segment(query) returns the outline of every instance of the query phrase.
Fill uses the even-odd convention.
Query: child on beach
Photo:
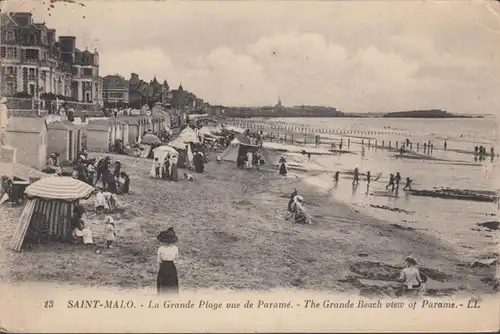
[[[195,180],[193,176],[190,174],[186,172],[184,172],[184,176],[183,176],[185,180],[192,181],[194,181]]]
[[[105,236],[106,244],[106,248],[113,248],[113,247],[112,243],[116,241],[116,237],[114,219],[110,216],[106,216],[105,221],[105,230],[106,238]]]
[[[337,184],[339,180],[339,176],[340,172],[338,171],[336,171],[334,177],[335,184],[336,182]]]
[[[406,267],[402,269],[400,274],[399,281],[402,283],[401,288],[401,295],[410,294],[415,294],[420,293],[425,291],[424,283],[427,281],[427,277],[425,275],[421,275],[419,270],[417,267],[417,261],[413,257],[409,256],[404,259]]]
[[[216,162],[219,163],[221,162],[221,155],[219,152],[216,156]]]
[[[157,156],[155,159],[155,178],[160,178],[160,173],[161,167],[162,167],[160,162],[159,161]]]
[[[369,170],[366,175],[367,186],[369,186],[371,181],[371,174]]]
[[[386,186],[386,190],[388,187],[392,187],[392,192],[394,189],[394,174],[391,173],[389,177],[389,182]]]
[[[404,190],[408,189],[411,190],[412,190],[411,185],[412,180],[408,177],[406,179],[406,183],[403,189]]]

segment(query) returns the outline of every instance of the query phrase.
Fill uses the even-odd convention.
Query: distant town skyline
[[[237,106],[274,106],[280,96],[285,106],[302,105],[326,105],[350,113],[382,112],[413,109],[443,109],[452,113],[483,114],[497,113],[500,106],[497,90],[500,85],[500,65],[498,35],[500,31],[495,13],[500,9],[500,4],[495,2],[431,1],[419,2],[307,2],[123,2],[119,8],[115,2],[97,1],[77,3],[57,2],[50,9],[50,2],[7,2],[2,11],[31,11],[38,19],[57,29],[57,35],[73,35],[91,50],[99,49],[101,75],[119,74],[128,79],[133,71],[147,82],[156,75],[159,81],[166,79],[172,89],[180,84],[213,104]]]

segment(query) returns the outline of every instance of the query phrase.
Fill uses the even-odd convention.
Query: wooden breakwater
[[[319,135],[323,134],[328,135],[338,135],[363,138],[375,138],[375,136],[387,136],[391,135],[402,136],[408,136],[409,134],[405,132],[388,129],[380,130],[372,130],[346,129],[314,126],[296,122],[285,122],[270,120],[260,120],[236,118],[228,118],[224,120],[226,124],[254,131],[292,133],[314,134]]]

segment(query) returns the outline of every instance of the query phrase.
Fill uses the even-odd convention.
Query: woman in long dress
[[[285,176],[287,175],[287,171],[286,160],[284,156],[282,156],[279,161],[279,174]]]
[[[170,294],[172,293],[177,294],[179,291],[178,275],[176,265],[175,267],[175,262],[178,258],[178,249],[175,244],[178,240],[178,239],[172,227],[171,227],[164,231],[161,231],[157,237],[157,240],[164,244],[158,249],[157,256],[157,261],[159,265],[159,269],[157,277],[157,292],[159,295],[164,294]]]
[[[172,181],[178,181],[178,172],[177,170],[178,156],[174,154],[174,155],[171,156],[170,163],[170,177]]]

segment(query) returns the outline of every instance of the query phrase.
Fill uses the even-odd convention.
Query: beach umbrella
[[[147,134],[142,138],[142,142],[141,143],[146,145],[161,144],[162,142],[156,135],[152,134]]]
[[[61,176],[55,176],[53,177],[47,177],[35,182],[27,187],[24,193],[30,197],[34,197],[48,199],[53,199],[69,201],[75,201],[80,199],[89,197],[95,189],[86,183],[71,177]]]

